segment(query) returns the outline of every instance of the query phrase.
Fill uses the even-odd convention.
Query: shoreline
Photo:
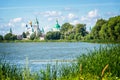
[[[95,43],[108,44],[112,43],[113,44],[120,44],[120,41],[116,41],[106,40],[78,40],[80,41],[74,40],[3,40],[5,41],[0,41],[0,43],[20,43],[33,42],[82,42]]]

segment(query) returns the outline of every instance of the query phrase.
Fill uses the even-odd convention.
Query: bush
[[[34,40],[36,36],[35,32],[34,34],[33,32],[30,37],[30,40]]]
[[[58,31],[53,31],[55,32],[47,32],[47,33],[45,37],[46,40],[56,40],[60,39],[61,35],[62,34]]]
[[[12,34],[13,33],[7,33],[4,37],[5,40],[11,40]]]
[[[7,33],[4,37],[5,40],[16,40],[17,38],[17,36],[11,33]]]
[[[0,36],[0,41],[2,41],[3,40],[3,36],[1,34]]]

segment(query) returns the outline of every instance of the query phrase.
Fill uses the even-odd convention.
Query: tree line
[[[117,16],[109,18],[109,20],[99,19],[96,23],[94,27],[93,27],[91,32],[90,35],[93,39],[97,39],[108,40],[120,40],[120,16]]]
[[[98,19],[95,25],[95,27],[94,25],[90,32],[89,33],[86,29],[86,24],[76,24],[75,26],[70,24],[71,23],[64,23],[61,27],[60,32],[56,31],[58,32],[55,32],[51,31],[46,34],[45,38],[48,40],[64,39],[69,40],[98,40],[96,39],[103,40],[112,40],[110,41],[120,40],[120,16],[114,16],[116,17],[112,17],[107,20],[103,19]],[[54,37],[55,36],[57,37]]]
[[[86,24],[79,24],[81,23],[74,25],[73,25],[69,23],[65,23],[61,26],[60,31],[51,31],[47,32],[45,36],[45,40],[62,40],[60,39],[65,40],[77,40],[75,41],[84,40],[109,40],[114,41],[119,40],[120,42],[120,16],[114,16],[116,17],[112,17],[107,20],[103,19],[98,19],[96,23],[93,27],[89,33],[86,29]],[[17,39],[17,35],[15,35],[11,33],[8,33],[4,36],[0,35],[0,41],[7,40],[15,40]],[[39,38],[35,36],[35,33],[31,35],[30,38],[32,40],[37,39]],[[28,33],[23,32],[22,35],[23,38],[26,38],[28,34]]]
[[[45,39],[50,40],[64,39],[69,40],[80,40],[85,37],[88,33],[88,31],[86,31],[86,24],[76,24],[75,26],[69,23],[64,23],[61,27],[60,31],[53,31],[47,32],[46,37],[45,35]]]

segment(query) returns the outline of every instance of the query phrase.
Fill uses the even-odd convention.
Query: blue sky
[[[59,21],[60,26],[61,25],[66,22],[68,22],[74,25],[78,23],[83,23],[87,25],[87,30],[89,30],[89,28],[94,26],[97,19],[103,18],[104,19],[108,19],[111,17],[115,16],[120,15],[120,0],[83,0],[0,0],[0,34],[4,35],[5,34],[10,31],[9,30],[11,27],[12,29],[14,34],[21,34],[21,33],[26,31],[26,27],[25,26],[27,23],[28,25],[31,20],[34,24],[34,22],[36,18],[37,17],[39,21],[40,28],[44,28],[46,32],[52,29],[52,28],[56,23],[56,19],[60,20]]]

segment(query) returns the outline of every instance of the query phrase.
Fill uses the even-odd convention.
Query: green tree
[[[69,40],[74,40],[74,34],[73,33],[69,34],[70,35],[66,38]]]
[[[68,39],[69,35],[72,34],[73,34],[73,30],[74,26],[69,23],[64,23],[61,27],[60,31],[61,33],[61,38],[64,39]]]
[[[114,41],[113,40],[115,41],[116,40],[120,40],[120,16],[116,16],[114,17],[108,18],[110,19],[106,21],[106,20],[101,19],[97,21],[95,26],[93,28],[90,34],[95,38],[93,39],[97,39],[110,40]]]
[[[99,19],[99,21],[98,19],[95,25],[92,29],[91,34],[92,35],[94,39],[100,39],[99,30],[100,32],[101,28],[107,21],[103,19]]]
[[[36,38],[36,34],[34,33],[33,32],[30,36],[30,40],[34,40]]]
[[[42,34],[40,29],[39,28],[35,38],[38,39],[39,39]],[[35,31],[35,33],[36,33],[36,32]]]
[[[73,25],[72,25],[69,23],[64,23],[61,27],[60,32],[63,34],[69,30],[73,29]]]
[[[11,37],[12,37],[12,33],[7,33],[4,37],[5,40],[12,40]]]
[[[101,28],[100,32],[99,30],[100,39],[101,39],[105,40],[109,38],[108,28],[106,22]]]
[[[16,40],[17,38],[17,36],[11,33],[7,33],[4,37],[5,40]]]
[[[118,40],[120,40],[120,23],[118,23],[115,27],[115,33],[116,35]]]
[[[31,34],[27,31],[26,33],[26,37]]]
[[[26,33],[24,31],[22,34],[23,38],[26,38]]]
[[[118,34],[119,34],[120,20],[120,16],[115,16],[117,17],[111,17],[108,21],[108,27],[107,25],[108,29],[108,32],[110,36],[109,39],[112,40],[117,40],[119,36]],[[117,34],[116,35],[116,33],[117,33]]]
[[[0,35],[0,41],[3,41],[3,37],[4,36]]]
[[[87,34],[86,29],[86,24],[76,24],[75,30],[76,34],[80,33],[82,37],[83,35],[83,37]]]
[[[17,35],[12,35],[11,38],[11,40],[17,40]]]
[[[45,37],[46,40],[56,40],[60,39],[61,35],[62,34],[58,31],[54,31],[52,32],[51,30],[49,33],[48,31]]]

